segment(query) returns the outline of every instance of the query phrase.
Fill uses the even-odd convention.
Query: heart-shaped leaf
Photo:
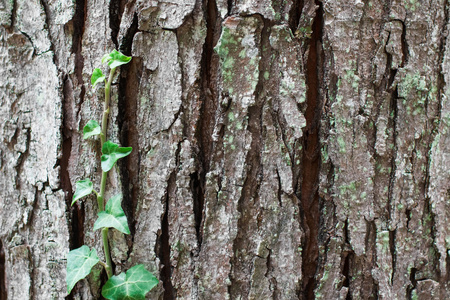
[[[125,234],[130,234],[130,231],[128,225],[126,216],[121,206],[121,194],[117,194],[110,199],[106,204],[105,211],[98,212],[98,218],[94,225],[94,230],[102,228],[114,228],[121,232]]]
[[[83,131],[83,139],[86,139],[92,136],[98,135],[101,134],[101,128],[98,122],[94,120],[91,120],[84,126]]]
[[[107,172],[112,169],[112,168],[117,160],[121,158],[125,157],[131,153],[132,149],[132,147],[120,147],[116,144],[110,141],[106,141],[103,145],[102,150],[103,156],[102,154],[101,161],[101,167],[104,172]]]
[[[151,273],[145,269],[144,265],[137,265],[129,269],[126,273],[122,273],[117,276],[112,276],[102,288],[102,294],[106,299],[115,300],[144,300],[146,295],[152,288],[158,284],[158,279]]]
[[[95,68],[93,72],[91,78],[91,83],[93,87],[94,89],[96,85],[104,81],[106,77],[99,68]]]
[[[99,261],[96,250],[94,249],[90,250],[88,246],[84,245],[79,248],[73,250],[68,253],[67,260],[67,271],[66,276],[67,290],[69,294],[73,288],[78,281],[86,277],[91,271],[92,267],[96,265]]]
[[[111,53],[104,55],[102,59],[102,63],[108,63],[111,69],[115,68],[121,65],[126,64],[133,58],[126,56],[118,51],[117,50],[113,50]]]
[[[76,190],[73,196],[73,199],[71,205],[73,205],[76,201],[85,196],[89,195],[93,190],[93,184],[89,179],[85,179],[76,182]]]

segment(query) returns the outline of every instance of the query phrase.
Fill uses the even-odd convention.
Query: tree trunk
[[[96,248],[102,257],[101,232],[92,230],[98,210],[93,195],[70,207],[76,181],[89,177],[97,187],[101,178],[99,141],[83,141],[81,130],[90,119],[101,120],[103,89],[91,89],[90,76],[105,54],[115,48],[133,57],[130,64],[122,67],[113,86],[108,138],[124,146],[134,147],[131,155],[120,161],[108,178],[107,199],[118,192],[123,193],[123,207],[127,215],[131,236],[110,230],[112,256],[116,275],[141,262],[160,279],[160,285],[147,295],[152,299],[449,299],[450,199],[450,46],[447,42],[449,15],[448,0],[368,0],[228,1],[60,0],[0,0],[0,299],[98,299],[107,275],[99,266],[67,296],[65,279],[66,253],[84,244]]]

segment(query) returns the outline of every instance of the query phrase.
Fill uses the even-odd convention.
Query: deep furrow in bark
[[[402,21],[401,20],[402,28],[401,42],[402,50],[402,54],[403,54],[402,58],[402,62],[400,66],[400,67],[404,67],[408,60],[408,52],[409,54],[408,46],[406,38],[406,26],[404,22]]]
[[[82,39],[85,28],[86,14],[87,4],[87,0],[76,0],[75,5],[75,13],[73,19],[73,30],[72,47],[71,51],[75,54],[75,68],[74,72],[77,78],[78,83],[81,87],[81,91],[80,98],[82,104],[85,92],[84,82],[82,74],[84,66],[84,58],[81,53],[82,47]]]
[[[165,300],[170,300],[175,299],[176,296],[171,279],[172,272],[172,268],[170,260],[169,221],[168,219],[169,215],[169,200],[171,197],[171,193],[174,193],[176,186],[176,174],[174,170],[170,176],[168,184],[167,193],[165,201],[165,212],[161,224],[160,249],[158,255],[163,266],[160,273],[160,278],[163,284],[164,289],[163,298]]]
[[[7,300],[6,280],[6,269],[5,254],[2,241],[0,238],[0,300]]]
[[[169,300],[176,299],[176,289],[174,289],[171,278],[172,274],[171,253],[170,240],[169,217],[170,199],[176,199],[177,183],[177,171],[179,168],[180,160],[181,142],[179,142],[175,155],[176,159],[176,164],[175,168],[170,175],[166,192],[164,205],[165,207],[165,211],[161,223],[161,233],[159,237],[159,250],[157,254],[162,265],[160,273],[160,278],[163,284],[164,289],[163,298],[165,300]]]
[[[205,181],[200,176],[199,172],[195,172],[192,174],[190,174],[190,188],[192,193],[193,201],[193,205],[195,225],[196,235],[197,239],[197,243],[200,247],[202,241],[201,236],[202,238],[201,229],[202,219],[204,203],[204,186]]]
[[[120,28],[121,15],[120,8],[120,4],[121,0],[110,0],[109,5],[109,26],[111,30],[111,39],[117,49],[119,46],[118,39],[117,39]]]
[[[288,23],[292,33],[295,33],[297,29],[300,22],[300,18],[302,14],[303,9],[305,0],[296,0],[298,1],[293,1],[293,3],[290,11],[289,12],[289,16]]]
[[[348,223],[348,219],[346,219],[344,227],[344,252],[343,250],[341,261],[343,262],[342,269],[342,275],[344,276],[343,287],[347,287],[348,289],[346,300],[351,300],[350,280],[351,278],[351,266],[353,259],[354,254],[351,250],[350,242],[349,237]]]
[[[322,103],[320,90],[323,65],[322,55],[323,13],[323,7],[321,2],[317,1],[314,3],[319,6],[314,19],[312,27],[312,31],[306,68],[306,79],[307,91],[306,100],[307,106],[305,115],[306,121],[306,126],[304,130],[303,146],[301,196],[300,198],[304,229],[305,229],[305,241],[303,247],[304,251],[302,255],[303,261],[302,265],[303,283],[303,299],[314,299],[314,290],[316,286],[316,274],[318,266],[319,250],[320,210],[318,190],[320,167],[320,147],[319,134]]]
[[[123,199],[122,206],[126,214],[131,234],[128,240],[129,254],[132,250],[136,224],[135,216],[138,199],[140,192],[139,178],[140,170],[140,157],[139,134],[137,121],[138,109],[138,96],[139,84],[143,68],[142,58],[134,57],[129,64],[121,66],[118,90],[118,112],[117,119],[119,131],[119,140],[122,146],[134,148],[130,155],[119,161],[120,174],[121,178]],[[126,33],[120,46],[120,51],[126,55],[131,57],[131,51],[133,38],[138,29],[138,19],[136,13],[132,24]]]
[[[395,273],[396,263],[396,252],[395,248],[396,240],[396,234],[397,230],[396,229],[394,230],[390,230],[389,233],[389,247],[392,259],[392,268],[391,281],[391,285],[393,285]]]
[[[10,23],[9,28],[7,28],[9,32],[13,32],[12,31],[14,27],[16,22],[17,12],[17,0],[12,0],[12,6],[11,19]]]
[[[215,115],[217,107],[217,90],[216,81],[218,65],[218,59],[213,57],[214,50],[214,46],[217,42],[220,34],[221,21],[218,14],[217,6],[215,0],[205,0],[203,4],[206,23],[206,36],[202,54],[201,67],[202,102],[200,110],[200,114],[195,135],[197,141],[198,149],[197,157],[199,168],[197,176],[198,182],[191,176],[191,191],[193,188],[194,210],[194,217],[196,221],[196,229],[198,245],[200,252],[202,241],[202,230],[204,203],[204,190],[206,179],[206,175],[210,168],[211,158],[213,151],[213,142],[212,138],[215,124]]]
[[[416,287],[417,282],[416,278],[416,274],[417,270],[416,268],[411,268],[410,273],[410,279],[411,285],[409,286],[408,287],[406,291],[406,299],[408,300],[412,300],[412,293],[413,291]]]
[[[390,121],[392,125],[393,131],[393,145],[391,164],[391,171],[389,176],[388,197],[388,202],[387,206],[389,218],[389,220],[392,220],[392,202],[395,182],[396,180],[395,176],[396,170],[396,160],[398,151],[397,138],[398,135],[397,130],[398,106],[398,92],[396,87],[392,93],[390,106],[390,110],[393,111],[393,115]],[[391,283],[393,282],[394,278],[396,264],[395,263],[395,230],[389,229],[389,242],[392,259],[392,266]],[[387,87],[390,88],[390,85]]]
[[[63,125],[61,129],[62,143],[62,154],[59,162],[60,168],[60,187],[64,192],[66,206],[71,215],[70,221],[69,240],[69,247],[71,250],[81,247],[84,243],[84,202],[78,201],[72,208],[71,203],[73,197],[71,180],[68,168],[71,155],[72,145],[72,133],[73,135],[72,124],[74,119],[73,98],[73,91],[71,83],[67,75],[63,81],[62,115],[62,123]],[[67,300],[73,300],[73,292],[64,298]]]
[[[63,145],[61,163],[61,184],[63,189],[66,193],[66,202],[69,208],[72,200],[72,187],[68,170],[73,142],[72,138],[74,129],[75,117],[76,114],[74,105],[72,81],[68,79],[64,82],[63,117]],[[84,66],[84,59],[81,53],[82,49],[82,37],[84,32],[86,15],[87,0],[77,0],[75,4],[75,13],[72,20],[74,29],[72,43],[72,51],[75,55],[75,67],[74,72],[77,80],[77,84],[81,86],[80,103],[82,103],[84,98],[85,92],[84,82],[82,74]],[[81,247],[84,243],[84,214],[83,203],[79,203],[72,208],[72,224],[71,249]]]
[[[81,87],[80,98],[80,103],[82,103],[85,95],[85,89],[83,84],[82,71],[84,67],[84,60],[81,54],[82,46],[82,38],[85,26],[86,8],[86,0],[77,0],[75,3],[75,13],[72,20],[74,30],[72,38],[72,47],[71,52],[75,54],[75,68],[74,70],[75,78],[71,79],[66,75],[63,81],[62,117],[62,155],[60,161],[60,185],[65,194],[65,200],[67,209],[71,215],[70,221],[71,225],[70,232],[69,245],[70,249],[75,249],[81,247],[84,243],[84,204],[79,202],[71,208],[72,195],[73,196],[69,170],[69,165],[73,143],[73,136],[76,111],[75,113],[74,89],[73,85],[74,80]],[[73,299],[73,292],[64,298],[68,300]]]

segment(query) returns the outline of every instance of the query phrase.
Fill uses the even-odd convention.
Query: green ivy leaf
[[[85,179],[76,182],[76,190],[73,196],[73,199],[71,205],[73,205],[76,201],[85,196],[89,195],[93,190],[93,184],[89,179]]]
[[[110,199],[107,203],[104,211],[98,212],[98,218],[94,225],[94,230],[102,228],[108,228],[112,227],[125,234],[130,234],[130,231],[128,225],[126,216],[121,206],[121,194],[117,194]]]
[[[120,147],[116,144],[110,141],[106,141],[103,145],[102,150],[101,165],[102,171],[107,172],[112,169],[112,168],[117,160],[124,157],[128,156],[131,152],[132,151],[132,147]]]
[[[106,299],[115,300],[144,300],[147,293],[158,284],[158,279],[151,273],[145,269],[144,265],[140,264],[129,269],[126,273],[122,273],[117,276],[112,276],[102,288],[102,294]]]
[[[91,120],[84,126],[83,131],[83,139],[86,139],[92,136],[98,135],[101,134],[101,130],[100,126],[98,122],[94,120]]]
[[[96,265],[99,261],[96,250],[94,249],[90,250],[88,246],[84,245],[79,248],[73,250],[68,253],[67,260],[67,271],[66,276],[67,290],[69,294],[73,288],[78,281],[86,277],[91,271],[92,267]]]
[[[93,87],[94,89],[96,85],[104,81],[106,77],[99,68],[95,68],[93,72],[91,78],[91,83]]]
[[[111,69],[115,68],[121,65],[126,64],[133,58],[126,56],[118,51],[116,50],[114,50],[109,54],[104,55],[102,59],[102,63],[108,63]]]

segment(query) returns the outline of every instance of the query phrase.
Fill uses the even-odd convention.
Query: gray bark
[[[111,247],[116,275],[141,262],[161,280],[159,286],[148,295],[148,299],[450,299],[449,277],[450,145],[450,47],[447,42],[449,17],[447,0],[420,1],[342,0],[254,1],[192,0],[174,1],[0,0],[0,299],[98,299],[107,275],[99,266],[67,296],[65,280],[66,253],[84,244],[96,248],[102,257],[101,233],[91,231],[98,211],[93,195],[70,207],[76,181],[89,177],[97,187],[100,180],[99,141],[83,141],[81,130],[90,119],[101,120],[103,91],[91,89],[90,76],[104,54],[115,48],[134,57],[129,65],[123,66],[114,82],[108,133],[111,140],[134,149],[131,155],[118,163],[108,178],[107,199],[118,192],[123,193],[123,204],[132,234],[127,236],[111,230]]]

